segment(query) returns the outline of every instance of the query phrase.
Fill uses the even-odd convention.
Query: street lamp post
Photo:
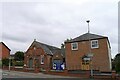
[[[90,31],[89,24],[90,20],[85,21],[88,23],[88,33],[90,33]]]
[[[90,35],[90,29],[89,24],[90,20],[85,21],[88,23],[88,33],[89,45],[89,53],[91,53],[91,43],[89,33]]]
[[[88,33],[89,45],[89,51],[88,56],[89,56],[91,60],[90,69],[91,69],[90,72],[91,77],[93,77],[93,73],[92,64],[92,60],[93,54],[91,52],[91,46],[90,35],[89,37],[90,33],[90,29],[89,24],[90,20],[85,21],[88,23]]]
[[[11,62],[11,57],[9,57],[9,70],[10,72]]]

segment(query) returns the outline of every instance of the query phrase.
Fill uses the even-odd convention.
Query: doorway
[[[31,57],[29,60],[29,68],[33,68],[33,59]]]

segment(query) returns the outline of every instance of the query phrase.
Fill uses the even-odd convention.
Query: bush
[[[22,61],[16,61],[15,64],[15,66],[23,66],[24,64],[24,62]]]

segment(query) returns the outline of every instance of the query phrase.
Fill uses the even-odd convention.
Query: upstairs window
[[[44,64],[44,55],[41,55],[41,64]]]
[[[92,40],[91,43],[91,48],[99,48],[98,41],[99,40]]]
[[[76,41],[75,43],[71,43],[71,49],[74,50],[78,50],[78,43]]]

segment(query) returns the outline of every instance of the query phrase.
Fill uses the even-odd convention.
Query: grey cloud
[[[3,40],[9,40],[17,42],[27,42],[28,41],[27,37],[26,39],[18,36],[14,36],[7,34],[3,34],[2,36]]]
[[[9,46],[10,44],[12,48],[14,53],[17,49],[23,50],[27,50],[26,49],[33,40],[35,38],[39,41],[49,44],[54,45],[58,47],[60,47],[60,44],[66,39],[71,37],[72,38],[76,37],[86,32],[87,32],[87,25],[86,20],[89,19],[91,20],[90,25],[91,32],[96,33],[101,35],[105,35],[109,37],[111,44],[112,48],[113,46],[112,52],[113,54],[117,53],[117,16],[113,14],[117,14],[117,9],[116,5],[115,7],[113,6],[118,4],[113,3],[111,3],[115,1],[105,1],[107,2],[101,1],[97,2],[97,1],[93,2],[85,0],[87,1],[83,2],[84,3],[74,1],[72,4],[72,2],[61,0],[63,1],[55,1],[51,0],[49,1],[34,3],[4,3],[3,8],[4,9],[3,12],[4,13],[3,18],[3,23],[4,25],[3,34],[4,41],[8,42]],[[18,46],[12,46],[12,45],[13,44],[17,45],[20,45]],[[23,48],[19,47],[20,46],[21,46],[25,46]],[[114,37],[115,35],[115,39]]]

